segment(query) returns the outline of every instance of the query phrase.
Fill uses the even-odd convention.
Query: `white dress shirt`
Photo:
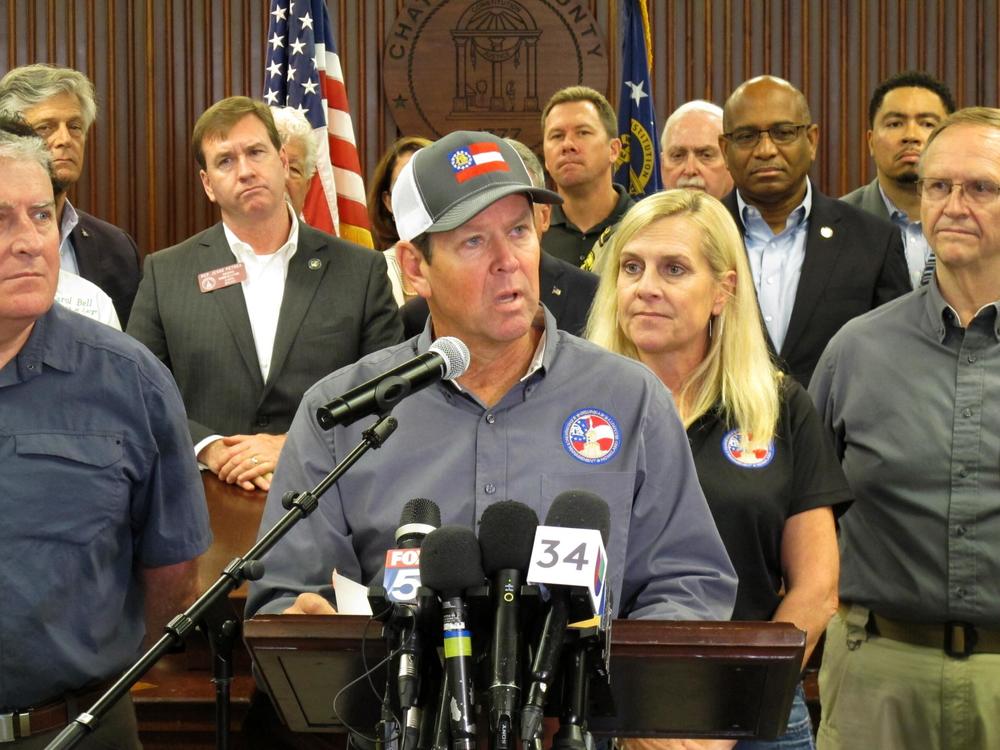
[[[68,199],[64,202],[60,227],[60,244],[59,248],[61,269],[73,274],[79,274],[79,269],[70,235],[79,222],[79,215]]]
[[[274,252],[267,254],[256,254],[250,245],[242,241],[223,223],[224,233],[236,261],[244,264],[247,278],[241,283],[263,381],[267,381],[269,373],[279,315],[290,261],[297,249],[298,231],[298,220],[290,209],[291,227],[287,241]]]
[[[269,375],[280,310],[282,304],[289,263],[297,249],[299,222],[293,210],[289,207],[291,226],[287,241],[273,253],[257,255],[250,245],[240,240],[223,221],[224,234],[236,261],[244,264],[247,278],[241,283],[262,378],[266,382]],[[198,442],[194,447],[196,456],[208,445],[223,436],[211,435]],[[205,469],[206,465],[200,464],[200,468]]]

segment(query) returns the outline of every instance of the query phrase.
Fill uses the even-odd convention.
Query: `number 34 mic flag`
[[[373,247],[367,212],[365,192],[344,79],[326,6],[324,0],[271,0],[265,73],[265,101],[272,106],[295,108],[304,115],[313,129],[313,136],[317,143],[317,168],[303,208],[304,217],[309,225],[365,246]]]
[[[645,0],[623,0],[622,5],[624,36],[622,62],[622,82],[619,100],[618,127],[622,148],[615,165],[615,182],[624,185],[631,196],[638,198],[660,191],[662,187],[659,160],[659,147],[652,95],[648,32],[649,26]]]

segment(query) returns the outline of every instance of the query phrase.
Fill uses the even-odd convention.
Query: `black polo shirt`
[[[781,409],[776,435],[768,449],[752,456],[739,453],[736,433],[713,410],[688,427],[687,432],[701,485],[722,538],[739,578],[738,592],[732,620],[770,620],[780,603],[783,580],[781,565],[781,542],[785,521],[792,515],[823,506],[834,506],[834,513],[839,516],[852,500],[852,494],[820,419],[804,389],[791,377],[783,380]]]
[[[635,202],[621,185],[616,183],[612,185],[618,196],[618,200],[613,210],[604,220],[584,233],[567,219],[560,205],[552,205],[550,227],[544,235],[541,242],[542,249],[549,254],[576,266],[582,265],[592,247],[605,229],[618,222],[627,211]]]

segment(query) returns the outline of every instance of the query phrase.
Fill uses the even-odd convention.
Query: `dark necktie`
[[[933,276],[936,263],[935,251],[931,250],[927,259],[926,264],[920,278],[920,286],[924,286],[928,284]]]

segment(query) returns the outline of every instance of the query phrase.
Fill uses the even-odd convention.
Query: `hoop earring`
[[[711,340],[713,336],[713,320],[714,316],[710,316],[708,323],[708,338]]]

